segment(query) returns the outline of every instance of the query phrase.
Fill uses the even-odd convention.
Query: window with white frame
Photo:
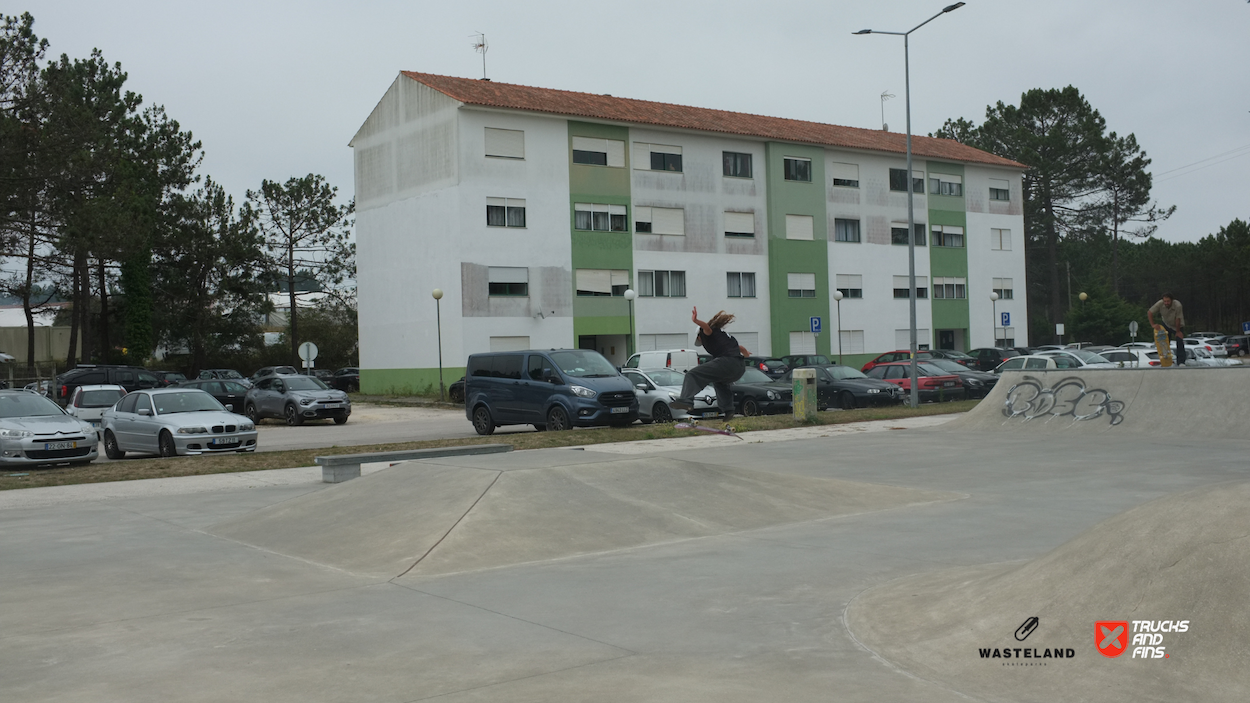
[[[930,183],[930,194],[962,197],[962,176],[942,173],[931,173],[929,181]]]
[[[992,201],[1010,201],[1010,191],[1009,182],[1004,179],[989,179],[989,199]]]
[[[727,272],[727,296],[731,298],[752,298],[756,297],[755,288],[755,272]]]
[[[730,237],[753,238],[755,235],[755,216],[753,212],[734,212],[726,211],[724,214],[724,220],[725,236]]]
[[[830,164],[832,183],[833,186],[855,188],[859,188],[859,166],[855,164],[835,162]]]
[[[817,354],[816,335],[809,331],[793,331],[789,333],[789,348],[790,354],[797,355]]]
[[[909,350],[911,343],[910,328],[896,329],[896,348],[902,350]],[[923,329],[917,328],[917,350],[923,350],[928,349],[930,344],[930,337],[928,329]]]
[[[893,276],[893,297],[896,299],[906,299],[910,300],[909,289],[909,276]],[[916,296],[919,300],[928,298],[928,280],[927,276],[916,276]]]
[[[907,188],[907,173],[906,169],[899,169],[891,168],[889,171],[889,182],[891,191],[897,191],[906,192]],[[925,193],[924,186],[924,171],[912,171],[912,184],[913,192],[921,194]]]
[[[511,227],[522,228],[526,227],[526,203],[525,199],[487,197],[487,225],[493,227]]]
[[[594,165],[623,168],[625,164],[625,142],[620,140],[581,137],[573,136],[572,141],[572,160],[574,164]]]
[[[514,159],[524,159],[525,155],[524,144],[524,132],[519,130],[504,129],[485,127],[485,156],[490,157]]]
[[[684,208],[635,207],[635,232],[669,235],[684,235]]]
[[[639,270],[638,275],[638,296],[643,297],[686,297],[685,271],[662,271],[658,270],[648,271]]]
[[[990,233],[991,250],[1001,250],[1008,251],[1012,249],[1011,231],[1008,229],[991,228]]]
[[[891,223],[891,244],[907,246],[907,225],[905,222],[901,223]],[[916,246],[926,246],[925,225],[922,223],[914,223],[915,241]]]
[[[786,239],[791,240],[807,240],[809,241],[814,239],[814,217],[806,215],[792,215],[786,214]]]
[[[865,353],[864,330],[842,330],[840,334],[840,353],[845,354],[860,354]]]
[[[788,297],[793,298],[812,298],[816,297],[816,278],[815,273],[788,273],[787,280]]]
[[[784,157],[783,161],[784,171],[784,179],[788,181],[811,182],[812,178],[811,160],[806,158],[798,157]]]
[[[510,296],[523,297],[528,296],[528,269],[524,267],[488,267],[488,291],[490,296]]]
[[[746,178],[752,178],[752,157],[751,153],[729,152],[723,152],[723,175],[727,177]]]
[[[1013,278],[992,278],[992,288],[993,292],[998,294],[1000,300],[1009,300],[1014,299],[1013,282]]]
[[[857,243],[861,241],[860,228],[860,220],[842,219],[835,218],[835,241],[840,242],[850,242]]]
[[[615,205],[588,203],[574,203],[574,229],[588,231],[607,231],[628,232],[627,208],[623,205]]]
[[[634,168],[640,170],[647,170],[677,172],[682,172],[682,148],[678,146],[664,145],[634,142]]]
[[[622,296],[629,287],[629,272],[625,270],[577,269],[575,273],[576,295],[583,297],[597,297]]]
[[[964,228],[962,227],[947,225],[933,225],[931,228],[933,246],[961,248],[964,247]]]
[[[859,299],[863,297],[863,292],[862,275],[858,274],[836,274],[836,289],[841,292],[844,298],[851,299]]]
[[[933,287],[933,299],[966,299],[966,278],[958,277],[935,277]]]

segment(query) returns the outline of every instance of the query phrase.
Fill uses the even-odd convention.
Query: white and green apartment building
[[[729,329],[752,354],[839,353],[853,366],[881,352],[909,347],[907,186],[914,188],[919,344],[962,349],[1001,343],[1026,345],[1021,164],[948,140],[914,137],[912,179],[907,177],[903,134],[596,95],[407,72],[400,74],[354,137],[361,384],[366,393],[437,386],[440,349],[447,384],[461,376],[470,353],[527,348],[594,348],[619,365],[630,351],[692,346],[691,306],[705,319],[722,308],[738,316]],[[627,287],[639,293],[632,307],[624,296]],[[820,318],[820,333],[811,333],[812,317]]]

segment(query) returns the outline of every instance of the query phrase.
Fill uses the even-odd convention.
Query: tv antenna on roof
[[[892,98],[896,97],[895,95],[890,93],[887,90],[882,92],[880,97],[881,103],[882,125],[882,131],[888,131],[888,124],[885,123],[884,114],[884,102]]]
[[[482,55],[483,69],[483,75],[482,80],[489,80],[486,75],[486,54],[489,48],[487,40],[483,33],[479,32],[471,36],[473,48]]]

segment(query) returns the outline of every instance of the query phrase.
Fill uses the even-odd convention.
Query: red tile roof
[[[404,71],[403,75],[465,104],[539,112],[571,116],[756,137],[774,140],[905,154],[905,134],[866,129],[608,96]],[[913,135],[912,153],[917,157],[983,164],[1026,170],[1024,165],[954,141]]]

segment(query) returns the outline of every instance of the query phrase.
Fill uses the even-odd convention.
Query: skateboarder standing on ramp
[[[1159,315],[1159,322],[1169,334],[1176,339],[1176,356],[1178,365],[1183,365],[1186,358],[1183,333],[1184,322],[1182,304],[1173,298],[1172,293],[1168,292],[1163,294],[1161,299],[1148,309],[1148,320],[1153,328],[1156,324],[1155,316]]]
[[[727,422],[734,416],[734,404],[731,384],[741,378],[745,371],[744,357],[750,353],[733,337],[724,332],[723,328],[734,320],[734,315],[721,311],[706,322],[697,319],[697,307],[692,309],[692,320],[699,328],[695,343],[701,346],[714,357],[709,361],[691,368],[686,372],[680,397],[673,400],[672,407],[687,410],[692,409],[694,395],[710,383],[716,391],[718,406]]]

